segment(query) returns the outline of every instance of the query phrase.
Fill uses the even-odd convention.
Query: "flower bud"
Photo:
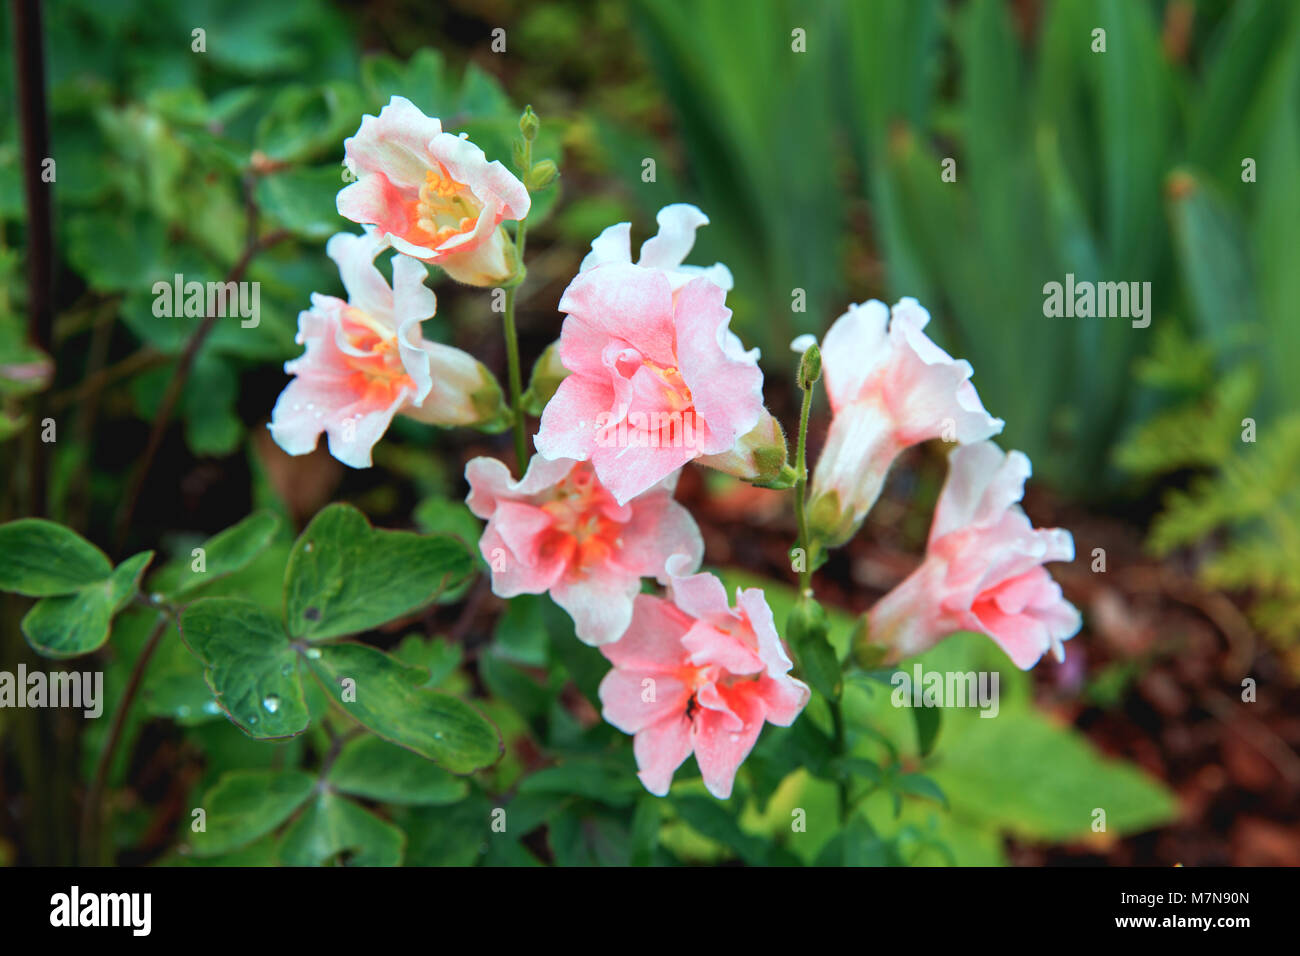
[[[799,367],[798,380],[799,387],[806,391],[812,388],[821,376],[822,363],[820,349],[814,341],[803,353]]]
[[[731,450],[717,455],[702,456],[697,460],[703,464],[753,483],[764,484],[780,481],[787,462],[787,447],[784,433],[778,421],[764,408],[759,421],[754,428],[740,438]]]
[[[560,361],[557,341],[548,346],[539,357],[533,367],[527,391],[523,398],[524,410],[534,416],[540,416],[543,410],[569,372]]]
[[[529,191],[536,191],[544,188],[552,183],[558,177],[558,168],[554,160],[546,159],[535,163],[525,176],[525,184]]]
[[[525,141],[531,142],[535,139],[540,128],[540,121],[529,104],[521,115],[519,122],[519,129]]]

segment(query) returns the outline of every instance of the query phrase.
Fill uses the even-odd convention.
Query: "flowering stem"
[[[813,388],[812,382],[805,386],[801,381],[801,389],[803,394],[798,434],[795,470],[797,477],[794,488],[796,517],[798,529],[798,546],[803,552],[802,568],[800,572],[800,594],[811,595],[811,544],[807,526],[806,507],[807,470],[806,463],[806,442]]]
[[[515,298],[518,285],[507,288],[505,301],[504,328],[507,353],[509,382],[515,449],[519,474],[523,475],[527,464],[527,440],[522,402],[522,381],[515,318]],[[523,245],[524,222],[520,221],[518,232],[518,247],[522,251]]]
[[[504,331],[506,342],[513,428],[518,471],[521,476],[526,472],[528,458],[527,441],[523,405],[523,390],[515,316],[516,295],[526,276],[524,261],[526,243],[527,217],[518,221],[515,232],[515,254],[518,268],[506,291],[504,319]],[[527,184],[532,165],[532,138],[525,133],[523,140],[521,171]],[[531,114],[531,106],[524,115]]]

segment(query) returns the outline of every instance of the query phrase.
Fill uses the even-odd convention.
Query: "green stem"
[[[515,315],[515,300],[520,280],[506,290],[504,321],[504,333],[506,342],[511,409],[517,465],[520,476],[524,474],[528,462],[527,439],[523,406],[523,389]],[[517,246],[521,273],[522,269],[522,254],[524,246],[525,222],[520,221],[517,232]]]
[[[812,396],[812,386],[802,389],[803,395],[797,442],[796,462],[795,467],[797,478],[794,488],[796,517],[798,529],[799,546],[803,552],[803,568],[800,572],[800,594],[811,595],[812,554],[806,514],[806,493],[808,477],[806,463],[806,443]]]
[[[115,752],[121,740],[126,721],[149,663],[173,619],[171,614],[163,612],[136,660],[112,720],[107,741],[96,765],[93,780],[84,805],[81,822],[81,850],[83,865],[98,865],[102,820],[101,806],[103,794]]]
[[[526,276],[524,261],[526,242],[527,221],[526,217],[518,222],[515,233],[515,254],[518,265],[516,274],[506,291],[504,325],[507,352],[510,395],[517,467],[520,477],[526,472],[528,460],[528,440],[525,426],[523,404],[523,389],[515,315],[516,295]],[[532,142],[524,138],[524,160],[522,170],[526,182],[532,163]]]

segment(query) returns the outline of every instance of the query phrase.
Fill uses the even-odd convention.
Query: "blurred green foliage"
[[[792,334],[823,331],[850,301],[915,295],[935,313],[935,338],[972,364],[986,407],[1008,421],[1007,444],[1024,449],[1054,486],[1080,496],[1122,493],[1125,473],[1207,472],[1156,527],[1163,552],[1230,527],[1242,535],[1209,574],[1223,586],[1267,588],[1285,603],[1265,620],[1295,630],[1296,508],[1285,500],[1300,445],[1283,413],[1295,407],[1300,180],[1300,6],[1263,0],[1191,4],[1134,0],[824,2],[683,0],[500,6],[518,16],[499,78],[466,55],[465,23],[386,31],[381,55],[361,54],[362,17],[330,2],[66,0],[47,16],[60,269],[56,388],[73,389],[93,370],[96,330],[106,328],[148,360],[126,377],[129,414],[149,420],[197,320],[153,315],[154,281],[221,279],[241,257],[250,234],[284,228],[292,238],[259,255],[247,277],[263,284],[261,327],[220,326],[205,347],[180,410],[187,446],[198,457],[242,454],[251,418],[237,404],[247,375],[293,355],[296,316],[310,293],[341,290],[321,244],[346,223],[333,212],[344,137],[397,92],[506,161],[520,104],[534,100],[546,119],[539,151],[585,188],[538,197],[536,213],[575,257],[606,224],[634,217],[641,237],[661,204],[691,199],[712,217],[692,261],[725,261],[735,274],[735,327],[779,373]],[[1088,838],[1092,807],[1107,807],[1112,834],[1137,832],[1173,817],[1166,790],[1044,718],[1030,704],[1029,683],[973,635],[942,645],[930,663],[946,670],[999,670],[1006,696],[999,721],[952,710],[924,730],[887,701],[881,675],[852,683],[846,705],[858,741],[848,757],[827,752],[829,708],[820,694],[795,728],[767,728],[728,805],[711,800],[690,765],[667,801],[648,797],[637,784],[626,738],[595,718],[601,655],[577,642],[567,618],[545,598],[516,600],[478,647],[416,632],[390,647],[391,659],[429,673],[421,688],[476,698],[507,742],[502,762],[465,780],[368,735],[339,746],[315,721],[301,738],[256,742],[221,716],[200,664],[168,629],[125,733],[134,743],[149,718],[166,718],[203,762],[193,793],[223,822],[167,862],[361,862],[425,864],[648,863],[1001,863],[1005,836],[1038,842]],[[21,428],[21,399],[47,384],[42,357],[23,344],[21,190],[0,190],[0,441]],[[376,451],[380,465],[417,489],[421,528],[472,545],[478,523],[453,500],[446,465],[400,439]],[[1083,279],[1152,282],[1153,324],[1043,316],[1044,282]],[[278,621],[292,536],[280,531],[266,549],[201,596],[242,599]],[[112,709],[156,615],[130,607],[115,621],[105,677]],[[9,22],[0,19],[0,174],[20,181]],[[858,788],[862,811],[837,833],[836,788],[847,776]],[[118,850],[135,846],[149,821],[122,813],[112,839]],[[319,769],[343,797],[308,799],[299,767]],[[57,445],[65,484],[87,460],[84,443]],[[125,476],[95,475],[96,502],[113,503]],[[83,740],[89,775],[107,729],[101,721]],[[153,585],[183,578],[186,541]],[[1241,417],[1259,421],[1259,446],[1238,443]],[[129,745],[109,771],[112,786],[126,782]],[[490,828],[498,806],[511,822],[505,840]],[[780,621],[792,596],[768,585]],[[843,653],[849,622],[837,617],[832,634]],[[797,808],[808,811],[806,834],[790,829]],[[1106,30],[1106,53],[1091,50],[1095,28]],[[1256,161],[1257,182],[1242,181],[1245,157]],[[656,180],[642,179],[644,158],[657,159]],[[941,178],[945,158],[955,159],[955,183]],[[1108,471],[1118,435],[1132,436]],[[425,334],[452,334],[440,315]],[[255,498],[275,499],[255,473]],[[1180,40],[1178,11],[1195,14]],[[439,17],[396,4],[396,15]]]
[[[988,409],[1007,420],[1005,442],[1029,453],[1039,474],[1077,495],[1114,493],[1123,477],[1102,463],[1121,429],[1150,411],[1157,398],[1133,382],[1132,362],[1153,349],[1154,329],[1170,324],[1211,342],[1222,362],[1232,362],[1245,330],[1266,344],[1264,409],[1274,412],[1296,403],[1291,363],[1300,350],[1293,314],[1300,211],[1297,124],[1300,120],[1300,8],[1261,0],[1193,5],[1141,0],[1070,0],[1014,5],[995,0],[801,4],[772,0],[747,4],[742,18],[727,0],[636,0],[637,19],[683,135],[688,183],[715,224],[702,233],[700,261],[725,260],[737,275],[735,307],[741,332],[778,358],[791,332],[821,332],[851,299],[917,297],[935,313],[937,340],[975,366],[975,382]],[[1153,329],[1135,329],[1122,319],[1045,318],[1043,285],[1071,273],[1079,281],[1151,281],[1154,301]],[[1171,187],[1176,169],[1192,169],[1201,187],[1190,196]],[[1176,16],[1192,13],[1192,35],[1179,47]],[[807,290],[808,312],[789,311],[794,288]],[[1242,182],[1242,160],[1257,163],[1258,182]],[[946,158],[955,159],[955,183],[940,178]],[[1105,30],[1105,52],[1093,52],[1095,29]],[[806,53],[794,52],[796,28],[806,34]]]

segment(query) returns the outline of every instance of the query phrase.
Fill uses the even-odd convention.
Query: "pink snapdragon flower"
[[[478,286],[494,286],[512,277],[518,269],[513,244],[500,225],[504,220],[522,220],[530,210],[530,197],[525,186],[498,161],[488,162],[482,150],[464,137],[444,132],[438,119],[425,116],[412,102],[395,95],[376,117],[366,115],[355,136],[345,139],[345,163],[357,180],[341,190],[337,198],[338,213],[355,222],[376,227],[399,252],[442,268],[455,280]]]
[[[657,214],[659,233],[643,242],[637,264],[644,267],[658,269],[666,274],[674,291],[698,276],[707,278],[726,292],[733,288],[733,278],[727,267],[719,262],[707,267],[683,265],[694,244],[696,230],[710,221],[697,206],[681,203],[663,206]],[[631,264],[631,223],[625,222],[607,227],[591,244],[591,251],[582,262],[579,272],[585,272],[598,266],[610,263]]]
[[[559,344],[560,360],[570,372],[545,408],[535,443],[540,454],[549,459],[566,458],[591,462],[599,479],[619,503],[626,503],[694,459],[725,455],[766,418],[757,350],[747,352],[728,327],[731,312],[724,304],[725,291],[706,277],[696,277],[675,289],[666,271],[645,266],[611,262],[581,272],[564,292],[558,307],[566,313]],[[778,456],[784,463],[784,444]]]
[[[466,502],[474,513],[488,522],[478,546],[492,569],[493,592],[502,597],[547,592],[574,620],[578,638],[597,646],[617,640],[628,627],[642,577],[650,576],[666,582],[665,561],[678,554],[689,569],[697,568],[704,552],[702,538],[689,512],[672,498],[677,478],[676,472],[628,502],[619,504],[601,484],[588,463],[534,456],[522,481],[514,481],[503,462],[482,456],[469,462],[465,473],[471,490]]]
[[[923,332],[931,316],[912,298],[904,298],[890,310],[877,299],[852,307],[831,326],[821,347],[824,377],[834,419],[813,475],[810,514],[814,534],[830,547],[842,544],[852,536],[879,495],[890,466],[899,453],[914,444],[940,437],[963,444],[983,440],[1001,432],[1004,422],[986,413],[970,379],[973,370],[967,361],[953,359]]]
[[[285,371],[294,377],[276,402],[269,428],[276,443],[292,456],[313,452],[322,431],[327,433],[330,454],[355,469],[371,466],[371,450],[399,412],[433,425],[479,425],[505,413],[500,388],[488,370],[464,351],[422,338],[420,322],[436,313],[436,295],[424,285],[428,270],[422,264],[401,254],[393,257],[393,284],[391,288],[372,260],[388,243],[373,231],[363,235],[337,234],[328,241],[325,251],[338,265],[349,300],[313,293],[311,308],[300,313],[296,341],[306,347],[303,356],[285,363]]]
[[[966,630],[988,634],[1021,669],[1029,669],[1048,651],[1063,661],[1063,644],[1081,628],[1081,616],[1043,566],[1046,562],[1074,560],[1073,536],[1064,529],[1035,529],[1019,505],[1032,466],[1021,452],[1003,453],[994,443],[985,441],[956,448],[950,456],[950,471],[939,498],[922,566],[886,595],[869,611],[869,641],[891,647],[893,657],[911,656],[925,650],[955,631]]]
[[[721,800],[730,797],[738,768],[751,751],[765,722],[790,727],[810,699],[809,687],[789,674],[793,665],[777,633],[771,611],[761,589],[738,589],[735,609],[730,606],[722,582],[708,572],[686,576],[687,561],[675,557],[668,562],[669,599],[637,594],[631,625],[618,642],[600,648],[614,666],[598,688],[605,720],[624,732],[634,735],[634,751],[643,785],[654,795],[667,795],[675,770],[694,752],[707,790]]]

